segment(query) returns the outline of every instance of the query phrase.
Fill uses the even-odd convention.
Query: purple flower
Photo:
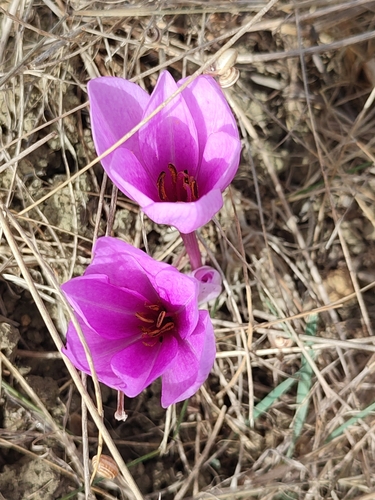
[[[72,279],[61,286],[76,315],[91,352],[94,364],[99,380],[109,386],[122,391],[129,397],[135,397],[157,378],[162,376],[162,406],[165,407],[192,396],[205,381],[213,365],[215,356],[215,341],[213,328],[208,312],[198,310],[199,282],[194,278],[184,275],[168,264],[157,262],[142,251],[118,239],[103,236],[98,240],[94,248],[94,258],[83,276]],[[90,373],[84,350],[74,327],[70,322],[67,334],[67,343],[64,353],[79,370]]]
[[[231,182],[238,168],[240,153],[240,142],[236,122],[220,87],[212,77],[206,75],[198,77],[172,101],[125,143],[103,159],[102,164],[107,173],[117,187],[130,198],[138,203],[146,214],[157,223],[175,226],[182,233],[190,233],[207,223],[223,205],[222,192]],[[151,97],[136,84],[123,79],[114,77],[103,77],[92,80],[87,84],[90,102],[92,131],[97,153],[102,154],[154,110],[178,88],[184,81],[175,82],[169,72],[163,71],[160,76]]]

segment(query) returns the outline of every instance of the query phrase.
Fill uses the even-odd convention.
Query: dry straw
[[[375,61],[373,56],[375,3],[369,0],[328,0],[232,2],[207,1],[109,2],[0,0],[0,218],[1,234],[0,259],[0,336],[4,422],[0,437],[0,457],[9,461],[19,496],[25,494],[18,476],[37,462],[50,479],[28,494],[92,498],[180,499],[301,498],[371,498],[374,494],[374,368],[375,202],[374,131]],[[98,385],[85,387],[77,371],[60,354],[70,310],[59,290],[59,284],[82,272],[90,262],[92,241],[108,233],[147,249],[155,257],[187,269],[178,232],[154,225],[140,214],[136,206],[110,186],[100,167],[100,159],[123,143],[177,95],[183,87],[98,159],[91,140],[86,89],[87,80],[101,74],[127,77],[150,92],[161,69],[168,68],[176,79],[214,71],[215,63],[229,47],[239,52],[235,66],[240,79],[224,92],[237,118],[243,145],[241,167],[216,219],[200,230],[200,245],[205,258],[221,272],[225,289],[219,300],[209,306],[217,337],[218,352],[212,376],[195,397],[165,413],[160,410],[157,384],[138,398],[126,402],[127,421],[120,423],[113,420],[116,394]],[[93,457],[101,446],[98,429],[104,441],[103,454],[113,456],[121,475],[90,484]],[[53,402],[34,381],[41,376],[47,388],[52,378],[59,390]],[[7,497],[6,482],[1,471],[0,490]],[[17,428],[12,425],[19,413],[24,417]],[[77,402],[79,396],[84,402],[83,412]]]

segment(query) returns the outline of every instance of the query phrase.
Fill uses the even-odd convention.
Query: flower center
[[[161,201],[178,202],[189,202],[196,201],[199,197],[197,183],[194,176],[190,176],[187,170],[178,172],[173,164],[169,163],[168,166],[168,170],[170,175],[168,179],[166,172],[162,171],[159,175],[157,182],[158,195]]]
[[[142,333],[141,337],[144,345],[153,347],[159,340],[160,344],[163,340],[163,335],[175,327],[174,322],[169,312],[168,314],[160,304],[153,304],[149,305],[147,304],[144,306],[148,309],[146,312],[136,313],[135,315],[143,324],[139,327]]]

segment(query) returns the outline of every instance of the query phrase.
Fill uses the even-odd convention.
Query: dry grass
[[[374,322],[375,308],[375,125],[374,116],[375,80],[375,2],[366,0],[224,1],[91,2],[82,0],[1,0],[0,69],[0,229],[0,335],[2,378],[0,446],[0,490],[7,500],[34,498],[210,499],[287,498],[375,499],[375,435],[373,427],[375,368]],[[160,408],[158,383],[133,400],[127,400],[127,422],[114,420],[116,392],[84,380],[60,353],[69,312],[58,285],[85,270],[94,238],[108,233],[147,249],[156,258],[170,262],[183,252],[178,233],[145,219],[134,204],[107,182],[92,146],[85,84],[98,75],[126,76],[150,92],[161,68],[168,68],[176,79],[204,70],[221,49],[233,45],[238,49],[239,81],[225,93],[238,121],[243,143],[242,164],[216,219],[199,231],[204,258],[223,272],[225,291],[211,310],[217,337],[217,358],[211,376],[196,396],[166,412]],[[114,457],[121,471],[115,479],[96,482],[89,488],[91,459],[104,439],[103,452]]]

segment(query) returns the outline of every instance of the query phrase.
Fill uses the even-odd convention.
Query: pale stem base
[[[120,421],[124,421],[126,420],[128,416],[125,411],[124,406],[124,394],[123,392],[118,390],[117,403],[117,409],[114,415],[116,420]]]

